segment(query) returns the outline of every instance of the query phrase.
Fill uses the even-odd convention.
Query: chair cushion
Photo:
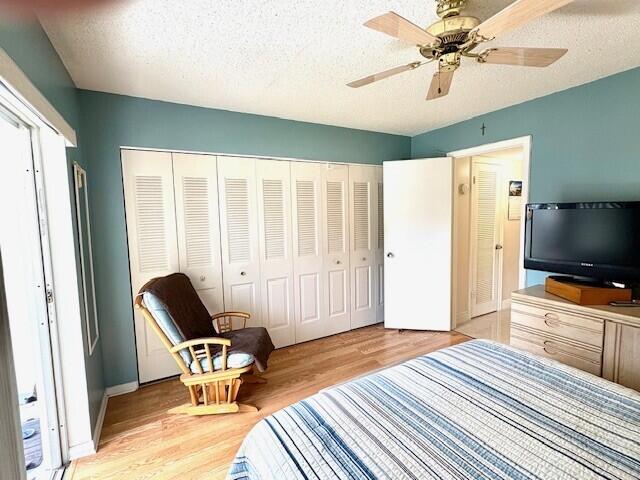
[[[145,306],[154,318],[161,329],[172,344],[174,346],[187,340],[186,339],[179,330],[164,306],[154,294],[150,292],[145,292],[143,295],[143,301]],[[193,360],[192,357],[187,349],[183,349],[179,353],[187,365],[191,364]]]
[[[178,330],[186,340],[190,340],[212,336],[214,332],[210,315],[187,276],[182,273],[176,273],[163,277],[153,278],[141,288],[140,293],[152,293],[170,316]]]
[[[253,355],[245,353],[231,353],[227,355],[227,368],[240,368],[245,367],[254,363],[254,359]],[[220,370],[222,367],[222,356],[217,356],[213,358],[214,370]],[[203,372],[209,372],[209,360],[205,357],[199,359]],[[199,373],[195,362],[191,362],[190,368],[193,373]]]

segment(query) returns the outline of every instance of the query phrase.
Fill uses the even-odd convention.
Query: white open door
[[[472,318],[496,311],[498,309],[499,289],[501,270],[500,266],[501,234],[500,202],[499,189],[502,167],[498,164],[476,160],[472,162],[471,242],[470,258],[471,268],[471,314]]]
[[[384,162],[384,235],[385,253],[384,276],[384,319],[386,328],[448,331],[452,329],[451,306],[452,235],[452,189],[453,161],[451,157]]]

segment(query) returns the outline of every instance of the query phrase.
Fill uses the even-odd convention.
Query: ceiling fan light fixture
[[[568,50],[559,48],[533,48],[511,47],[490,48],[478,53],[473,52],[480,44],[491,40],[497,35],[513,29],[572,2],[574,0],[515,0],[510,5],[488,19],[482,21],[475,17],[460,14],[467,4],[467,0],[436,0],[436,12],[441,19],[423,29],[392,11],[367,21],[364,25],[370,28],[416,45],[420,54],[429,61],[405,65],[352,82],[348,85],[354,87],[366,85],[399,73],[414,69],[418,66],[438,60],[438,67],[427,96],[427,101],[439,98],[448,94],[454,72],[461,66],[461,57],[469,57],[483,64],[496,64],[529,67],[547,67],[561,58]]]
[[[459,15],[462,10],[466,7],[467,0],[436,0],[437,5],[436,10],[437,15],[441,18],[446,18],[452,16]]]

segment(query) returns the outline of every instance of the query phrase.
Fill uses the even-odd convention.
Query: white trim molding
[[[129,393],[136,391],[139,387],[139,383],[136,381],[128,383],[107,387],[105,391],[105,396],[109,397],[113,397]]]
[[[92,355],[99,338],[99,329],[95,287],[95,281],[93,261],[91,229],[90,224],[89,203],[87,173],[78,163],[74,162],[73,166],[74,176],[74,185],[76,208],[76,222],[78,234],[78,243],[79,247],[82,282],[86,332],[89,355]],[[87,239],[88,251],[85,251],[84,239],[86,234]],[[82,215],[82,205],[84,205],[85,216]],[[89,304],[89,292],[91,295],[91,304]],[[92,331],[96,333],[92,338]]]
[[[529,196],[531,160],[532,150],[532,135],[521,137],[454,151],[447,154],[455,159],[489,154],[493,152],[515,148],[521,148],[523,155],[523,183],[522,196],[523,200],[521,210],[520,238],[524,240],[524,232],[526,213],[526,205],[530,200]],[[524,267],[524,241],[520,241],[519,269],[519,289],[526,288],[526,271]]]
[[[7,88],[26,105],[30,107],[40,118],[52,127],[66,139],[68,146],[77,146],[77,139],[75,130],[71,127],[63,117],[33,84],[20,68],[4,50],[0,47],[0,82],[4,83]]]

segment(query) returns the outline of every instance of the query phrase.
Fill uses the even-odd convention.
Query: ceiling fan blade
[[[416,45],[435,45],[440,43],[440,39],[430,34],[418,26],[394,12],[389,12],[380,16],[374,18],[366,22],[364,26]]]
[[[569,51],[567,49],[545,48],[497,48],[489,50],[485,57],[482,59],[483,63],[523,66],[538,67],[546,67],[557,61]]]
[[[518,0],[483,22],[472,31],[482,38],[491,39],[501,34],[525,24],[539,17],[566,5],[575,0]]]
[[[431,100],[439,98],[446,96],[449,92],[455,70],[448,71],[439,71],[434,74],[426,99],[427,100]]]
[[[409,64],[397,67],[365,77],[347,84],[350,87],[354,88],[358,88],[378,81],[398,74],[407,71],[412,70],[422,65],[422,62],[414,62]]]

